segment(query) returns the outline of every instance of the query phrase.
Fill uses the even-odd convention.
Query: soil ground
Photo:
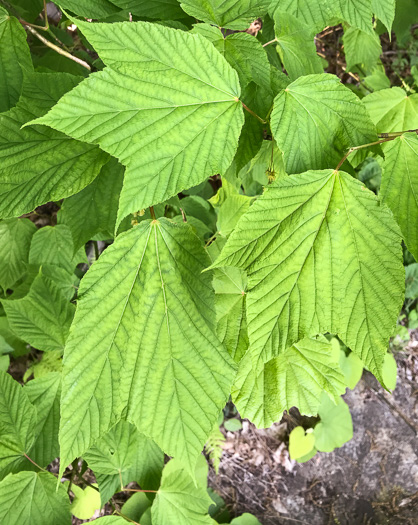
[[[299,523],[312,525],[335,524],[343,525],[372,524],[418,524],[418,382],[418,334],[414,333],[406,349],[398,357],[398,384],[393,395],[386,393],[371,375],[366,372],[354,391],[348,391],[344,397],[350,408],[353,420],[354,438],[341,448],[331,453],[319,453],[307,463],[299,464],[290,460],[285,442],[287,422],[283,422],[265,430],[258,430],[245,420],[241,431],[233,433],[228,432],[218,476],[211,470],[209,485],[224,498],[232,514],[238,515],[244,512],[250,512],[257,516],[262,525],[284,525]]]

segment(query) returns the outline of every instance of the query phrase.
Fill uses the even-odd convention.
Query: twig
[[[413,129],[409,130],[398,132],[382,133],[378,134],[378,137],[381,138],[397,138],[397,137],[402,135],[405,133],[414,133],[418,134],[418,129]]]
[[[86,62],[72,55],[66,51],[57,46],[48,40],[36,31],[32,26],[25,23],[25,27],[37,38],[43,43],[47,46],[63,56],[67,57],[80,65],[91,71],[90,65]]]
[[[138,489],[122,488],[121,492],[122,491],[134,492],[147,493],[155,493],[155,494],[159,491],[153,490],[146,490]]]

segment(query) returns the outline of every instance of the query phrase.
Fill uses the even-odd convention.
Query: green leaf
[[[296,406],[302,414],[313,416],[317,414],[321,395],[324,390],[335,399],[345,391],[344,377],[333,357],[330,343],[321,336],[319,339],[303,339],[266,363],[259,363],[255,369],[249,352],[246,354],[240,363],[237,378],[232,390],[232,398],[242,418],[249,418],[257,427],[268,427],[280,420],[284,411]]]
[[[75,251],[100,232],[113,239],[118,207],[119,197],[123,181],[123,167],[113,158],[111,161],[104,165],[100,173],[92,183],[79,193],[65,199],[58,216],[58,222],[69,227],[73,238]]]
[[[116,516],[104,516],[106,517],[99,518],[95,520],[93,520],[93,522],[102,525],[126,525],[126,520],[120,517]],[[142,525],[145,525],[144,521]]]
[[[81,190],[95,178],[108,157],[96,147],[72,140],[62,134],[42,126],[21,129],[22,125],[33,119],[44,115],[64,93],[76,85],[80,80],[76,77],[62,73],[41,74],[35,73],[25,80],[22,95],[16,107],[0,115],[0,217],[15,217],[31,211],[37,206],[69,196]]]
[[[35,225],[28,219],[12,219],[10,220],[0,221],[0,287],[5,291],[10,288],[24,275],[28,261],[29,250],[32,237],[37,230]]]
[[[418,262],[418,134],[410,134],[402,135],[389,143],[386,148],[384,162],[380,197],[391,209],[400,227],[408,249]]]
[[[390,36],[391,33],[392,25],[395,17],[396,0],[371,0],[372,11],[376,16],[386,27]]]
[[[34,442],[37,417],[35,408],[30,402],[26,392],[10,375],[4,372],[0,372],[0,480],[9,473],[18,471],[26,461],[24,454],[28,454]],[[4,505],[0,503],[0,517]]]
[[[152,520],[153,525],[172,525],[176,524],[189,525],[211,525],[215,523],[208,514],[208,507],[213,503],[207,492],[206,486],[196,485],[191,476],[184,470],[180,469],[176,464],[175,470],[171,460],[163,471],[162,481],[151,510]]]
[[[329,7],[326,1],[314,2],[311,0],[272,0],[270,7],[270,12],[273,18],[277,18],[277,12],[286,13],[295,17],[302,21],[314,33],[318,33],[328,25],[331,16]]]
[[[264,363],[303,337],[326,332],[337,334],[346,345],[358,354],[367,367],[380,379],[380,372],[387,346],[403,302],[404,278],[399,229],[390,211],[381,205],[375,195],[347,173],[324,170],[281,178],[272,184],[241,219],[214,266],[236,266],[248,272],[247,317],[251,353],[256,360],[261,356]]]
[[[301,426],[298,426],[293,429],[289,435],[289,455],[292,460],[297,460],[310,453],[314,449],[315,443],[315,438],[313,433],[305,433],[305,429]]]
[[[236,518],[235,518],[231,521],[231,525],[261,525],[261,523],[256,517],[251,514],[247,513],[245,513],[240,516]]]
[[[152,439],[169,455],[178,456],[188,465],[192,466],[227,399],[234,373],[234,364],[212,331],[215,318],[210,275],[200,274],[210,261],[200,243],[187,224],[176,225],[164,218],[157,221],[144,221],[116,239],[115,243],[106,250],[82,280],[79,292],[79,304],[64,358],[62,409],[62,425],[60,430],[61,462],[64,466],[86,451],[96,438],[104,434],[121,415]]]
[[[26,40],[27,36],[23,27],[16,18],[8,16],[6,12],[0,7],[0,62],[2,65],[0,72],[0,112],[6,111],[13,107],[17,102],[19,98],[22,86],[24,72],[29,72],[33,70],[32,62],[28,45]]]
[[[13,350],[14,357],[19,357],[29,352],[29,346],[15,335],[10,328],[9,321],[8,323],[7,317],[0,317],[0,335],[3,337],[7,344],[11,346]]]
[[[344,373],[346,385],[351,389],[354,389],[357,384],[360,380],[362,376],[363,372],[363,364],[361,360],[355,353],[352,352],[351,351],[347,357],[343,350],[340,350],[339,364],[342,371]],[[382,372],[383,376],[384,363],[383,362]]]
[[[219,28],[205,24],[198,24],[194,26],[193,32],[200,34],[212,42],[215,47],[238,73],[240,84],[243,89],[246,86],[252,81],[261,86],[270,87],[270,67],[266,52],[261,43],[253,36],[246,33],[235,33],[225,36]]]
[[[219,468],[223,452],[222,446],[225,441],[225,437],[220,430],[218,422],[217,422],[214,427],[205,445],[205,449],[206,453],[211,461],[216,474],[219,475]],[[223,421],[223,412],[221,415]]]
[[[89,520],[95,513],[95,512],[101,508],[101,497],[99,492],[92,487],[88,486],[83,489],[73,484],[71,489],[74,494],[74,499],[71,505],[71,513],[77,518],[83,520]],[[93,485],[97,488],[97,483]]]
[[[151,502],[145,493],[141,492],[136,492],[127,500],[122,507],[121,511],[123,515],[137,522],[139,522],[141,518],[145,511],[151,507]]]
[[[130,482],[135,481],[144,489],[158,489],[164,462],[164,455],[157,445],[138,431],[134,426],[125,421],[120,421],[105,435],[98,440],[95,445],[86,452],[83,456],[96,477],[99,486],[102,504],[106,503],[114,493],[119,491],[125,486]]]
[[[127,166],[120,200],[117,225],[128,214],[163,201],[185,189],[195,185],[215,174],[224,173],[234,156],[243,119],[242,107],[239,101],[240,89],[237,75],[222,56],[201,36],[147,23],[94,24],[77,21],[77,25],[93,45],[107,66],[104,70],[91,75],[72,91],[64,96],[48,114],[34,122],[48,125],[78,139],[98,144]]]
[[[184,18],[187,16],[181,8],[178,0],[112,0],[113,3],[123,9],[133,13],[138,16],[152,19],[165,20],[176,20],[180,18]]]
[[[191,16],[210,24],[220,27],[239,30],[244,30],[248,28],[253,21],[267,12],[271,0],[182,0],[181,5],[182,9]]]
[[[352,70],[354,66],[358,65],[362,66],[367,71],[372,69],[376,64],[382,52],[382,49],[379,37],[376,33],[370,34],[350,26],[344,33],[343,39],[344,49],[348,70]]]
[[[407,299],[411,299],[415,300],[418,296],[418,263],[414,263],[409,265],[405,267],[406,279],[406,287],[405,296]],[[1,329],[0,332],[1,334]]]
[[[238,363],[245,353],[248,347],[248,338],[245,311],[245,305],[247,284],[247,280],[245,272],[237,268],[220,268],[214,270],[213,277],[213,285],[215,292],[215,298],[216,318],[217,322],[216,331],[220,340],[235,361]],[[216,260],[227,240],[219,237],[208,248],[208,252],[212,262]]]
[[[23,18],[27,21],[32,22],[36,19],[43,9],[43,0],[13,0],[13,6]]]
[[[293,80],[303,75],[319,73],[323,73],[323,68],[320,57],[317,54],[316,46],[314,40],[314,36],[309,27],[303,24],[296,17],[284,12],[279,12],[275,14],[275,31],[277,42],[277,49],[284,67],[287,71],[291,80]]]
[[[108,0],[59,0],[58,5],[62,8],[67,9],[76,14],[88,18],[94,18],[96,19],[105,18],[119,12],[121,10],[116,6],[118,2],[111,2]]]
[[[389,390],[393,390],[396,388],[397,378],[397,365],[396,361],[394,357],[391,353],[386,353],[383,365],[382,372],[383,379],[386,386]]]
[[[367,95],[363,100],[365,106],[379,133],[406,131],[412,129],[418,128],[418,93],[408,96],[402,88],[398,87],[393,88],[381,90]],[[385,151],[389,144],[383,144],[383,148]]]
[[[353,431],[352,420],[348,405],[340,398],[335,404],[324,392],[321,400],[321,404],[318,411],[320,418],[320,422],[314,427],[315,443],[315,448],[322,452],[331,452],[336,448],[340,447],[353,438]]]
[[[37,413],[37,422],[35,430],[36,437],[35,442],[30,451],[30,457],[38,464],[45,467],[55,459],[59,454],[58,434],[59,426],[60,406],[61,384],[61,373],[54,372],[29,382],[24,388],[30,401],[36,409]]]
[[[311,75],[299,78],[276,96],[271,119],[271,128],[279,148],[284,154],[286,169],[289,174],[299,173],[309,169],[335,168],[348,148],[376,141],[378,136],[364,106],[354,93],[340,83],[337,77],[327,74]]]
[[[62,484],[57,485],[57,480],[53,475],[47,472],[19,472],[18,474],[10,475],[0,482],[0,522],[4,525],[20,525],[24,524],[37,525],[71,525],[70,503],[66,492]]]
[[[240,420],[235,418],[233,418],[226,420],[224,423],[224,427],[227,431],[234,432],[242,429],[242,424]]]
[[[336,17],[341,16],[343,20],[347,22],[352,26],[371,34],[373,33],[372,20],[371,0],[329,0],[331,5],[331,10]]]
[[[42,378],[53,373],[61,373],[62,369],[62,350],[51,350],[51,351],[42,353],[41,360],[39,361],[35,361],[26,371],[23,377],[23,381],[25,382],[33,375],[35,379]]]
[[[78,262],[78,256],[74,257],[74,251],[72,235],[69,227],[61,224],[56,226],[46,226],[38,230],[35,234],[32,239],[29,255],[29,263],[35,265],[55,265],[65,270],[70,274],[72,274]]]
[[[39,274],[33,283],[28,294],[23,299],[9,300],[3,300],[2,304],[4,308],[12,330],[21,338],[35,348],[46,351],[51,350],[63,350],[75,310],[74,306],[65,299],[60,291],[53,282]]]

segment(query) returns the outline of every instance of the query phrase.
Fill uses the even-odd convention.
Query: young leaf
[[[131,481],[136,481],[143,489],[158,489],[164,462],[164,454],[154,442],[138,432],[137,428],[125,421],[120,421],[105,435],[97,441],[95,445],[86,452],[83,456],[94,473],[99,486],[102,504],[106,503],[115,492],[119,491]]]
[[[33,234],[37,231],[36,226],[28,219],[12,219],[10,220],[0,221],[0,287],[5,291],[13,286],[25,273],[28,260],[29,249]]]
[[[21,338],[34,347],[43,351],[54,350],[63,350],[75,310],[74,306],[65,299],[59,290],[51,280],[47,279],[40,273],[33,283],[28,294],[23,299],[9,300],[3,300],[2,304],[10,324],[11,329]]]
[[[317,54],[313,33],[310,31],[309,27],[303,24],[295,17],[285,12],[278,12],[275,16],[275,32],[278,46],[277,49],[284,67],[289,75],[290,79],[294,80],[300,76],[318,73],[323,73],[323,67],[320,58]]]
[[[264,193],[241,219],[213,267],[237,266],[248,272],[247,318],[251,351],[255,359],[261,358],[265,362],[305,336],[328,332],[337,334],[346,345],[358,354],[367,367],[379,378],[384,356],[403,301],[404,279],[399,229],[390,211],[381,205],[375,195],[347,173],[324,170],[281,178]],[[378,264],[379,272],[374,271]]]
[[[89,77],[69,93],[44,117],[33,122],[48,125],[75,138],[100,145],[103,149],[119,159],[127,168],[120,200],[117,225],[128,214],[163,201],[185,189],[198,184],[212,175],[224,172],[232,162],[243,120],[242,107],[239,101],[240,89],[236,73],[219,53],[201,36],[147,23],[94,24],[77,21],[78,26],[96,49],[107,67]]]
[[[385,152],[385,160],[383,166],[383,173],[380,197],[391,209],[402,231],[408,249],[418,262],[418,135],[407,133],[388,143]]]
[[[29,400],[26,391],[8,374],[4,372],[0,372],[0,480],[9,473],[18,471],[21,466],[27,461],[24,455],[28,453],[34,442],[35,436],[35,431],[37,419],[36,410]],[[4,504],[0,503],[0,516]],[[0,500],[2,493],[0,489]],[[0,523],[3,523],[0,518]]]
[[[75,251],[82,247],[85,243],[99,233],[106,234],[109,238],[113,238],[118,207],[119,197],[123,181],[123,168],[114,158],[104,165],[100,173],[93,182],[77,194],[65,199],[58,216],[58,222],[69,227],[73,238]]]
[[[343,444],[352,439],[353,435],[353,429],[352,420],[348,405],[340,397],[335,404],[326,394],[322,394],[321,403],[318,410],[318,414],[320,417],[320,422],[314,427],[315,446],[319,451],[326,452],[331,452],[336,448],[341,447]]]
[[[57,487],[57,480],[53,475],[47,472],[27,472],[23,471],[16,474],[7,476],[0,484],[0,524],[5,525],[20,525],[24,524],[37,525],[71,525],[70,501],[62,483]]]
[[[213,294],[210,283],[211,277],[201,273],[210,261],[188,224],[176,225],[165,219],[144,221],[119,237],[101,256],[81,282],[78,308],[64,358],[62,413],[60,436],[62,466],[84,452],[122,416],[151,438],[168,454],[180,457],[190,468],[204,444],[227,398],[234,373],[232,360],[213,333],[214,317]]]
[[[297,460],[310,453],[311,453],[314,448],[315,444],[315,436],[311,433],[305,433],[305,429],[301,426],[298,426],[293,429],[289,435],[289,455],[292,460]]]
[[[348,148],[376,141],[377,137],[375,128],[364,106],[354,93],[340,83],[337,77],[328,74],[304,76],[293,82],[275,98],[271,121],[271,128],[279,148],[283,151],[288,174],[299,173],[309,169],[335,168]]]
[[[306,338],[295,344],[265,364],[260,363],[255,369],[249,352],[240,363],[238,373],[235,384],[232,390],[232,397],[242,417],[248,418],[259,427],[268,427],[281,419],[284,411],[296,406],[302,414],[310,416],[316,415],[320,402],[321,395],[324,390],[336,400],[340,394],[345,393],[345,384],[344,377],[338,365],[333,359],[331,346],[322,336],[319,340]]]
[[[13,107],[17,102],[19,98],[22,86],[24,72],[31,72],[33,68],[30,52],[26,40],[26,33],[24,29],[17,19],[10,16],[0,6],[0,62],[3,66],[0,70],[0,112],[6,111]]]
[[[83,520],[89,520],[101,507],[101,497],[99,493],[95,488],[88,486],[83,489],[74,484],[72,486],[72,490],[74,494],[74,499],[71,505],[71,513],[77,518]],[[97,483],[92,486],[97,487]]]
[[[212,525],[215,523],[208,514],[208,508],[212,501],[207,492],[206,486],[197,485],[187,471],[182,469],[176,463],[176,469],[170,461],[163,471],[162,481],[151,510],[152,520],[153,525],[171,525],[175,523],[186,525]]]
[[[61,373],[53,372],[29,382],[24,388],[30,401],[36,409],[37,413],[37,422],[35,430],[36,438],[35,442],[30,451],[30,457],[40,466],[45,467],[55,459],[59,454],[58,434],[59,426],[61,385]]]
[[[182,0],[181,5],[182,9],[191,16],[210,24],[220,27],[238,30],[245,30],[257,18],[264,15],[267,11],[271,0]]]
[[[22,95],[16,107],[0,115],[0,217],[16,217],[31,211],[36,207],[49,201],[57,200],[78,192],[95,178],[108,157],[96,147],[72,140],[62,134],[42,126],[21,129],[22,125],[33,119],[44,115],[64,93],[76,85],[80,79],[64,73],[43,74],[35,73],[27,78],[24,84]]]
[[[407,96],[406,92],[400,87],[394,87],[389,89],[384,89],[370,94],[363,99],[364,104],[379,133],[406,131],[412,129],[418,128],[418,93]],[[383,148],[385,151],[389,144],[383,144]]]

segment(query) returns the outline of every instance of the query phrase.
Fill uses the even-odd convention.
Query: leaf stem
[[[62,49],[54,44],[38,33],[34,27],[30,25],[25,22],[21,21],[26,28],[28,30],[37,38],[43,43],[47,46],[63,56],[67,57],[80,65],[91,71],[90,65],[86,62],[72,55],[68,52]]]
[[[155,494],[159,491],[153,490],[148,490],[138,489],[122,488],[122,491],[134,492],[147,493],[155,493]]]
[[[277,38],[274,38],[274,39],[267,42],[268,43],[263,44],[263,47],[267,47],[267,46],[276,42],[277,42]]]
[[[154,207],[152,206],[150,206],[149,211],[150,209],[151,218],[154,220],[156,220],[156,216],[155,214]]]
[[[39,469],[44,472],[46,472],[50,473],[50,472],[43,468],[39,465],[26,454],[24,453],[23,455],[34,465]]]
[[[379,140],[371,143],[364,144],[359,146],[351,147],[347,152],[342,158],[335,169],[335,172],[339,170],[349,155],[355,151],[376,145],[391,141],[405,133],[412,132],[416,132],[418,135],[418,129],[413,130],[403,131],[400,132],[384,133],[379,134],[378,137],[383,137]]]
[[[266,124],[267,124],[267,121],[263,119],[253,111],[249,108],[241,101],[241,103],[244,109],[260,121],[261,123]]]

